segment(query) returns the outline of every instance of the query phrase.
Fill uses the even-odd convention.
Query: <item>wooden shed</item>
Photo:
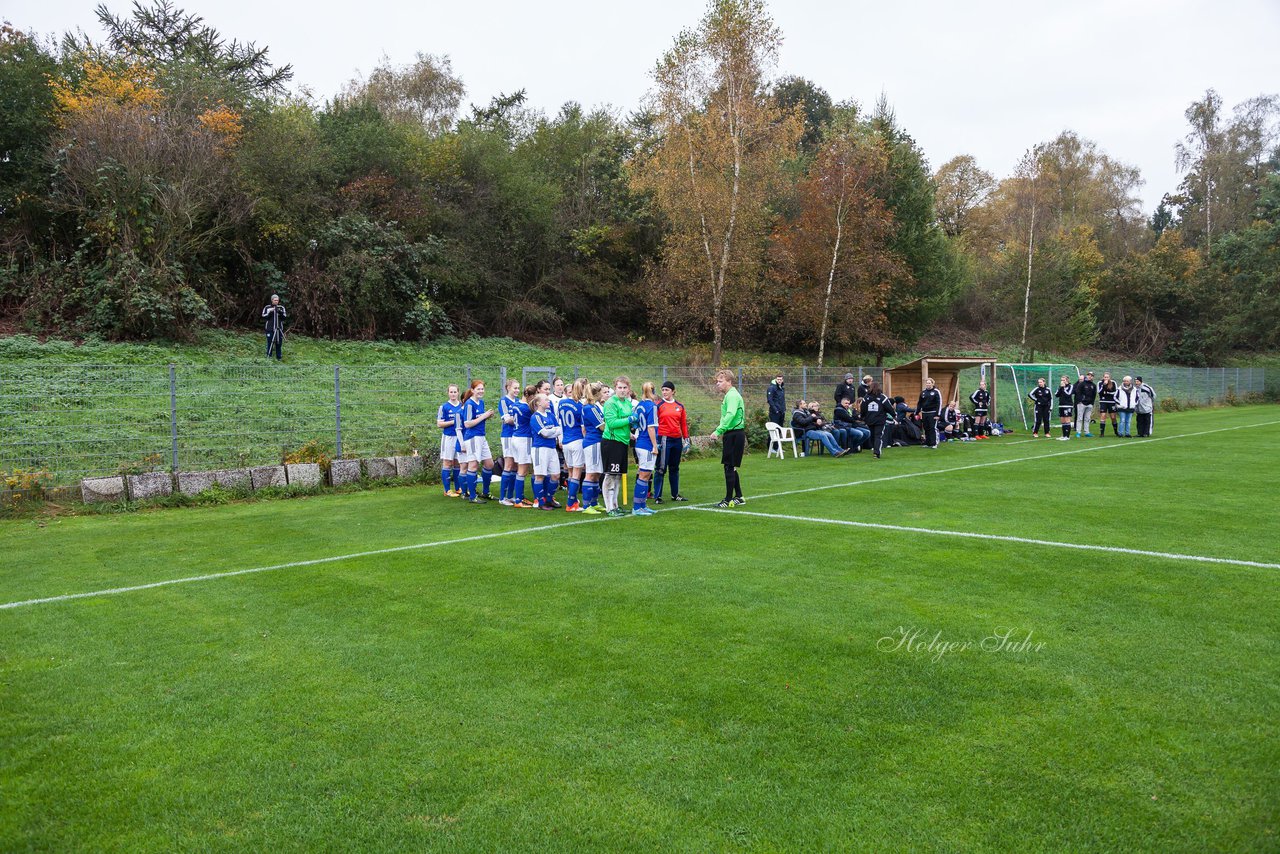
[[[991,414],[997,413],[996,366],[998,357],[986,358],[925,357],[884,371],[882,384],[885,394],[891,397],[902,396],[908,405],[914,407],[924,386],[925,379],[932,377],[942,397],[943,408],[953,399],[959,400],[963,407],[973,389],[959,389],[959,373],[965,369],[986,366],[988,387],[991,397]]]

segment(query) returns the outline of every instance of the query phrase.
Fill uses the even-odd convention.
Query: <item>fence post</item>
[[[662,369],[662,381],[664,385],[667,381],[668,377],[667,372],[667,366],[663,364]]]
[[[507,370],[505,365],[500,367],[500,387],[504,396],[506,394],[507,378]]]
[[[802,367],[802,399],[808,400],[807,383],[807,365]]]
[[[342,459],[341,407],[340,402],[340,366],[334,365],[334,372],[335,423],[335,459]]]
[[[471,372],[471,367],[468,363],[465,367],[466,371],[466,382],[469,388],[472,381]]]
[[[172,461],[171,471],[176,474],[178,470],[178,445],[176,399],[176,367],[172,362],[169,367],[171,439]]]
[[[576,365],[574,367],[574,378],[575,382],[579,378],[579,374],[580,366]],[[664,378],[665,381],[665,375]]]
[[[738,379],[737,386],[739,393],[741,393],[743,384],[743,367],[739,365],[738,372]]]

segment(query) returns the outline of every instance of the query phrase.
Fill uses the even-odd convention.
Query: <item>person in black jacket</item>
[[[975,432],[978,437],[989,435],[989,428],[986,424],[990,406],[991,396],[987,389],[985,381],[981,381],[978,388],[970,396],[970,400],[974,407],[974,422]]]
[[[840,406],[833,411],[833,418],[836,428],[845,430],[847,438],[845,446],[856,453],[861,451],[864,445],[869,443],[871,436],[871,430],[860,420],[858,411],[849,398],[845,398]]]
[[[1027,396],[1034,402],[1034,415],[1033,438],[1038,438],[1041,423],[1043,423],[1045,439],[1050,437],[1050,416],[1053,393],[1048,389],[1045,378],[1038,378],[1037,387],[1029,392]]]
[[[1093,435],[1090,430],[1094,402],[1097,394],[1097,387],[1094,381],[1094,375],[1093,371],[1088,371],[1084,376],[1079,378],[1075,386],[1075,436],[1079,439],[1082,435],[1091,438]]]
[[[873,381],[872,376],[868,374],[864,376],[857,389],[857,401],[868,396],[870,392],[870,387]]]
[[[781,426],[786,425],[785,416],[786,411],[785,404],[784,377],[779,373],[769,385],[766,395],[768,410],[768,420]]]
[[[1058,439],[1069,442],[1072,423],[1075,412],[1075,393],[1074,388],[1068,377],[1064,375],[1060,381],[1060,386],[1056,393],[1062,435]]]
[[[857,384],[855,376],[851,371],[844,375],[843,381],[836,385],[834,396],[834,400],[837,405],[847,397],[851,399],[857,399]]]
[[[925,434],[925,447],[935,450],[938,446],[937,421],[942,408],[942,399],[932,378],[927,378],[916,407],[917,415]]]
[[[868,425],[872,432],[872,449],[876,459],[880,459],[883,451],[886,422],[891,422],[892,401],[884,395],[879,383],[873,382],[869,389],[869,393],[862,401],[860,405],[860,413],[864,422]]]
[[[272,294],[270,303],[262,310],[262,316],[265,320],[266,350],[267,359],[271,357],[273,350],[278,361],[282,361],[282,345],[284,334],[284,321],[287,316],[286,308],[281,304],[279,294]]]
[[[1098,396],[1100,435],[1105,436],[1108,414],[1115,434],[1119,435],[1117,419],[1117,397],[1118,387],[1109,372],[1104,372],[1102,380],[1097,389]]]

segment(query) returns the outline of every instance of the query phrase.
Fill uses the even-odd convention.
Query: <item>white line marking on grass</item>
[[[133,592],[168,586],[292,568],[311,566],[353,559],[471,542],[523,533],[550,530],[604,520],[602,518],[578,519],[557,523],[438,541],[393,547],[258,567],[164,580],[144,584],[11,602],[0,604],[0,610],[11,609],[27,606]]]
[[[329,563],[365,557],[472,542],[527,532],[535,532],[603,521],[607,517],[597,517],[453,539],[422,543],[265,566],[165,580],[138,585],[10,602],[0,604],[0,610],[134,592],[173,585]],[[1139,447],[1148,443],[1280,424],[1278,420],[1191,433],[1157,437],[1133,444],[1126,443],[1098,445],[1087,448],[939,469],[893,475],[752,496],[751,501],[928,475],[948,473],[1119,447]],[[1093,546],[1076,546],[1068,544],[1055,544],[1066,547],[1157,555],[1159,553]],[[1277,565],[1187,556],[1180,557],[1188,559],[1266,567]],[[669,508],[673,510],[707,510],[714,508],[714,502]],[[894,529],[894,526],[833,521],[830,523]],[[1014,538],[1003,538],[1017,542],[1032,543],[1049,542]],[[956,536],[985,536],[937,531]],[[901,529],[925,531],[929,529]],[[748,511],[732,511],[742,514]],[[764,516],[770,514],[747,514]]]
[[[1216,557],[1152,551],[1111,546],[1063,542],[1013,536],[864,522],[780,514],[774,514],[740,510],[722,510],[714,508],[698,507],[693,509],[730,515],[853,527],[908,533],[1016,543],[1080,550],[1105,552],[1167,559],[1242,566],[1269,569],[1280,569],[1280,563],[1273,563]]]
[[[754,496],[750,500],[757,500],[875,483],[1005,465],[1118,448],[1138,448],[1154,442],[1195,437],[1237,430],[1271,426],[1280,424],[1280,420],[1196,432],[1148,438],[1136,442],[1099,444],[1085,448],[990,461],[946,468],[903,473],[840,483],[788,490]],[[692,507],[688,509],[701,509],[701,507]]]

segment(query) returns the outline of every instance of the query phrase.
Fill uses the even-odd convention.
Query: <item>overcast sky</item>
[[[1024,150],[1069,128],[1096,142],[1112,157],[1139,167],[1146,182],[1141,192],[1148,212],[1178,183],[1173,147],[1186,131],[1183,110],[1212,86],[1229,107],[1258,94],[1280,92],[1280,0],[1127,0],[890,2],[774,1],[769,8],[785,37],[778,73],[807,76],[838,101],[851,98],[868,106],[884,91],[904,128],[918,140],[934,170],[956,154],[969,153],[999,178],[1008,173]],[[649,71],[680,29],[695,26],[706,4],[668,0],[634,3],[579,0],[427,2],[266,2],[255,0],[176,0],[226,35],[268,46],[273,62],[294,64],[296,87],[308,87],[319,100],[330,97],[358,72],[368,72],[384,53],[396,62],[409,62],[417,51],[448,55],[467,88],[465,103],[485,104],[496,93],[527,89],[530,105],[552,114],[566,101],[611,106],[622,114],[636,108],[650,84]],[[79,28],[99,37],[93,2],[5,0],[0,15],[22,29],[48,34]],[[126,0],[107,0],[114,12],[127,11]]]

